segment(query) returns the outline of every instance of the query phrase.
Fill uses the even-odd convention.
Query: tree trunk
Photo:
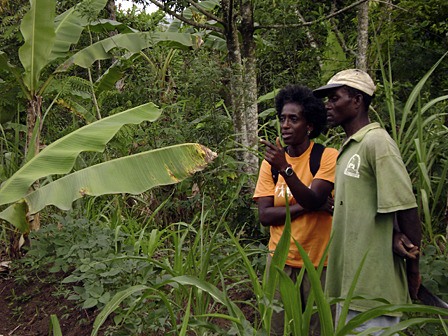
[[[367,55],[368,49],[368,20],[369,0],[359,5],[358,16],[358,35],[357,42],[358,50],[356,60],[356,67],[362,70],[367,71],[368,65],[368,59]]]
[[[242,54],[243,68],[244,100],[244,117],[246,133],[246,149],[244,159],[245,164],[244,169],[247,173],[255,176],[258,172],[258,158],[256,154],[258,147],[258,118],[257,95],[256,55],[256,47],[254,39],[254,26],[252,2],[250,0],[243,3],[241,9],[241,33],[243,44]]]
[[[227,45],[229,66],[231,70],[230,79],[230,97],[232,110],[234,130],[237,144],[242,147],[243,151],[238,155],[238,159],[243,163],[242,170],[247,173],[253,176],[257,175],[259,166],[256,152],[258,148],[258,125],[257,92],[256,62],[254,33],[253,10],[251,1],[244,1],[239,9],[239,16],[235,11],[235,7],[231,0],[223,0],[222,5],[224,16],[224,21],[227,22],[226,31],[226,39]],[[248,193],[252,194],[256,184],[251,180],[248,184]],[[239,31],[236,23],[238,16],[241,20]],[[238,39],[241,32],[242,44]]]
[[[34,96],[33,100],[29,101],[29,104],[27,112],[27,137],[25,151],[25,158],[29,157],[29,153],[31,150],[34,154],[30,157],[33,157],[38,154],[40,150],[40,135],[42,126],[41,123],[41,114],[42,96]],[[37,231],[40,227],[40,218],[37,212],[30,221],[30,231]],[[38,129],[35,128],[38,127]]]
[[[40,124],[41,118],[41,111],[42,97],[38,96],[35,96],[34,99],[28,102],[27,117],[27,136],[25,150],[25,156],[28,156],[29,151],[33,151],[33,156],[37,155],[39,151],[40,135],[41,125],[38,125],[39,129],[36,132],[36,137],[37,138],[33,139],[33,134],[36,126],[36,122]]]

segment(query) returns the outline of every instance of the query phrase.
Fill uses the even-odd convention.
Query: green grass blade
[[[350,303],[352,300],[354,295],[354,291],[361,272],[363,266],[367,257],[367,255],[369,251],[366,251],[364,255],[356,272],[349,290],[346,297],[344,301],[344,303],[341,309],[341,316],[340,314],[337,330],[337,335],[345,335],[344,333],[340,333],[344,326],[343,322],[341,324],[341,321],[345,321],[347,317]]]
[[[113,298],[108,302],[100,313],[96,318],[94,322],[92,331],[91,336],[96,336],[100,328],[107,318],[119,305],[123,300],[135,293],[144,290],[149,289],[149,287],[142,285],[137,285],[128,288],[115,294]]]
[[[407,100],[403,110],[403,113],[401,122],[401,126],[399,132],[399,137],[400,139],[402,134],[406,127],[405,127],[407,120],[408,116],[412,113],[411,111],[413,107],[415,102],[420,94],[421,91],[427,80],[442,61],[448,54],[448,52],[446,52],[434,65],[422,78],[419,82],[413,89],[408,99]]]
[[[397,335],[398,332],[407,330],[409,327],[417,325],[424,325],[432,323],[436,324],[440,324],[441,323],[440,319],[432,318],[427,317],[429,318],[413,318],[406,320],[402,321],[394,326],[389,328],[385,329],[381,335],[382,336],[390,336]]]
[[[50,320],[50,332],[52,331],[53,336],[62,336],[62,332],[59,321],[56,315],[52,314],[51,313]]]
[[[433,240],[432,219],[429,207],[429,201],[428,196],[425,190],[421,188],[420,192],[421,196],[421,202],[423,209],[424,221],[424,225],[426,229],[429,241]]]
[[[189,324],[190,316],[190,311],[192,295],[192,291],[190,289],[189,297],[186,309],[185,310],[185,314],[182,319],[182,324],[181,329],[179,333],[179,336],[183,336],[187,335],[187,329]]]
[[[288,256],[290,246],[291,226],[291,218],[289,208],[289,201],[287,195],[285,195],[286,201],[286,215],[283,233],[276,247],[275,253],[272,257],[270,267],[265,269],[263,280],[263,291],[269,306],[265,307],[262,305],[260,310],[265,330],[270,330],[270,327],[272,315],[272,307],[271,307],[278,284],[279,273],[275,269],[283,269]]]
[[[321,285],[320,278],[320,272],[316,271],[316,270],[308,255],[301,245],[296,241],[296,245],[298,248],[304,263],[305,268],[311,284],[311,288],[313,293],[318,311],[321,327],[321,331],[322,335],[326,335],[330,336],[333,332],[333,320],[330,305],[325,296]]]
[[[346,335],[354,329],[367,321],[368,321],[379,316],[394,313],[420,313],[437,315],[448,316],[448,309],[441,308],[429,306],[414,304],[394,305],[386,304],[381,306],[373,308],[365,312],[359,314],[340,328],[339,327],[336,335]],[[411,319],[400,322],[402,323],[414,323],[412,322],[405,322],[413,320]],[[433,319],[433,322],[437,321],[437,319]],[[397,331],[402,329],[398,327]],[[418,323],[418,320],[414,322]],[[344,325],[341,322],[340,325]]]
[[[193,286],[207,293],[216,301],[224,305],[228,308],[229,313],[234,317],[238,319],[238,324],[242,321],[246,320],[244,315],[237,305],[229,300],[224,293],[215,286],[205,281],[201,280],[196,277],[185,275],[181,276],[175,277],[169,280],[178,283],[182,285],[188,285]]]
[[[283,269],[277,268],[278,273],[280,278],[279,281],[279,287],[284,308],[286,316],[290,322],[290,328],[292,335],[300,335],[302,327],[302,316],[300,296],[300,286],[296,287],[290,277],[286,275]]]
[[[262,288],[260,285],[258,277],[245,251],[241,246],[238,240],[235,236],[231,231],[227,224],[225,224],[225,228],[241,257],[246,270],[248,272],[248,276],[252,284],[254,293],[259,301],[263,297],[263,293]]]

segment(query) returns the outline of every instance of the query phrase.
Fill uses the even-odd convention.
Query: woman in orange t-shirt
[[[326,123],[326,112],[323,102],[314,96],[309,88],[297,85],[290,85],[281,90],[275,100],[276,108],[280,123],[282,137],[286,147],[282,147],[278,138],[275,145],[264,140],[260,141],[266,146],[265,159],[262,163],[254,197],[258,204],[259,216],[262,225],[270,227],[269,251],[273,254],[283,232],[286,215],[286,193],[288,194],[289,206],[291,218],[291,239],[289,252],[284,271],[295,281],[303,265],[303,261],[295,244],[295,239],[305,250],[316,267],[322,258],[330,237],[333,204],[331,196],[334,180],[336,161],[338,153],[336,149],[327,148],[323,151],[319,168],[314,176],[310,170],[310,154],[315,143],[310,140],[318,136],[324,128]],[[271,331],[271,335],[283,335],[284,316],[282,312],[273,314]],[[305,307],[310,289],[310,285],[306,273],[301,285],[302,306]],[[317,316],[313,316],[310,328],[310,335],[320,335],[320,330]],[[278,181],[274,183],[271,167],[279,172]],[[325,281],[325,268],[321,280],[323,285]],[[269,254],[267,268],[272,258]]]

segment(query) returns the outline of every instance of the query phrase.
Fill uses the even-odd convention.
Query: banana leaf
[[[124,71],[120,60],[117,60],[112,64],[96,82],[97,87],[96,90],[96,94],[98,95],[102,92],[106,90],[110,90],[114,87],[118,80],[119,80],[123,77]]]
[[[101,163],[84,169],[63,177],[40,188],[24,197],[28,214],[33,214],[38,212],[48,205],[53,205],[63,210],[69,210],[74,201],[86,195],[96,196],[121,193],[139,194],[156,186],[173,184],[179,182],[195,173],[201,170],[215,158],[216,154],[207,148],[196,143],[187,143],[149,151]],[[0,214],[0,218],[4,219],[21,229],[26,228],[23,217],[24,209],[13,204]]]
[[[137,30],[132,28],[123,23],[114,20],[106,19],[99,19],[96,21],[92,22],[89,26],[90,30],[94,32],[101,33],[113,31],[117,31],[120,33],[134,33],[139,31]]]
[[[54,21],[54,28],[56,36],[54,46],[51,51],[49,61],[51,61],[58,58],[65,57],[71,46],[72,45],[77,43],[85,27],[89,24],[87,15],[82,12],[88,8],[90,17],[96,17],[99,13],[107,4],[107,0],[85,0],[56,17]]]
[[[34,182],[40,178],[54,174],[66,174],[71,170],[79,153],[85,151],[91,151],[102,152],[109,141],[124,124],[138,124],[145,120],[150,121],[154,121],[160,116],[161,112],[153,103],[148,103],[111,116],[85,126],[63,137],[44,148],[38,155],[29,161],[4,183],[0,189],[0,205],[17,201],[27,193],[29,188]]]
[[[20,28],[22,34],[25,42],[19,49],[19,58],[25,70],[24,82],[32,96],[36,92],[41,71],[48,63],[49,58],[54,45],[55,39],[54,22],[55,4],[55,0],[31,0],[31,9],[27,12],[23,18]]]
[[[136,33],[119,34],[95,43],[90,46],[83,49],[74,55],[59,67],[56,72],[61,72],[67,70],[73,63],[84,68],[88,68],[96,61],[111,58],[115,56],[110,52],[116,48],[121,48],[133,53],[137,53],[144,49],[154,46],[159,43],[169,43],[169,46],[173,48],[188,48],[193,46],[193,35],[186,33],[160,32],[140,32]]]

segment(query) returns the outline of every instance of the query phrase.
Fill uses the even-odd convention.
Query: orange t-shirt
[[[290,247],[286,264],[295,267],[303,267],[303,261],[293,239],[300,243],[309,256],[314,265],[318,266],[330,238],[332,217],[328,212],[322,211],[314,211],[302,215],[291,221],[291,238]],[[274,206],[285,206],[285,192],[288,192],[289,205],[297,203],[293,197],[282,176],[279,173],[277,185],[274,185],[270,164],[263,159],[254,195],[255,200],[261,197],[265,197],[274,196]],[[291,157],[285,153],[287,162],[291,164],[294,171],[300,180],[306,185],[310,186],[313,178],[309,166],[309,160],[313,142],[311,146],[299,157]],[[335,170],[338,151],[332,148],[325,148],[321,158],[319,169],[313,179],[320,179],[334,183]],[[269,251],[274,252],[279,241],[284,229],[284,225],[270,227]]]

